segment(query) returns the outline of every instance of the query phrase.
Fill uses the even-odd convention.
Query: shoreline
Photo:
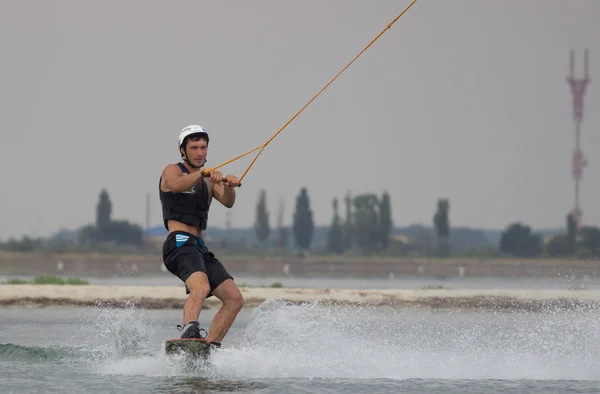
[[[352,306],[435,309],[506,310],[529,311],[556,310],[600,309],[600,291],[584,290],[542,290],[496,289],[479,290],[465,289],[396,289],[374,290],[244,287],[240,289],[245,300],[244,308],[255,308],[268,299],[280,299],[293,304],[300,304],[318,301],[326,305],[335,306]],[[95,285],[17,285],[1,284],[0,289],[0,307],[44,307],[55,306],[78,307],[97,307],[161,309],[181,309],[187,297],[183,286],[117,286]],[[214,297],[205,300],[205,309],[219,308],[222,302]]]
[[[248,276],[253,277],[272,276],[351,278],[427,277],[502,277],[506,278],[525,277],[550,278],[581,277],[600,278],[600,259],[583,260],[573,259],[522,259],[471,257],[450,257],[446,258],[404,257],[315,256],[304,259],[291,256],[242,256],[224,254],[220,258],[234,276]],[[50,275],[73,276],[94,276],[98,277],[160,275],[167,273],[159,253],[136,254],[80,253],[45,253],[35,252],[25,253],[0,251],[0,275]]]

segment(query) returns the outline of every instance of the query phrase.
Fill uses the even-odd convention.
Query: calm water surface
[[[277,281],[286,287],[319,288],[385,289],[404,289],[430,287],[440,287],[452,289],[553,289],[586,288],[592,290],[600,290],[600,278],[578,277],[545,278],[526,277],[522,278],[480,277],[425,277],[361,278],[336,278],[320,277],[314,278],[289,276],[251,277],[239,276],[234,279],[239,285],[262,286],[270,286]],[[93,284],[106,285],[140,285],[163,286],[181,286],[179,279],[168,273],[162,275],[122,277],[83,277]],[[25,276],[21,275],[5,276],[0,275],[0,282],[4,282],[13,277],[33,280],[33,276]]]

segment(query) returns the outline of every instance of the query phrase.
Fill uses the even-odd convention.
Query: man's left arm
[[[232,208],[235,202],[236,196],[235,187],[239,184],[239,180],[236,177],[228,175],[222,182],[218,183],[213,183],[213,194],[214,198],[218,200],[221,204],[228,208]]]

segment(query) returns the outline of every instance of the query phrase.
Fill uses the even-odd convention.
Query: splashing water
[[[94,327],[102,329],[96,330],[101,341],[107,346],[105,349],[116,358],[131,357],[129,356],[151,355],[152,351],[149,347],[149,341],[151,325],[144,321],[149,319],[144,314],[144,309],[135,309],[131,305],[123,309],[103,308],[101,314],[97,317]]]
[[[90,323],[89,328],[92,336],[97,335],[100,342],[94,348],[96,356],[89,363],[94,372],[105,375],[147,376],[157,377],[166,376],[203,376],[207,374],[211,367],[202,360],[192,360],[184,355],[175,355],[167,357],[164,350],[164,336],[158,335],[155,324],[152,320],[148,311],[130,305],[123,308],[104,307],[99,315]]]
[[[73,346],[58,354],[51,348],[45,348],[53,357],[44,357],[44,348],[18,348],[13,345],[0,345],[0,360],[22,359],[53,360],[71,360],[69,370],[85,370],[97,375],[161,377],[201,377],[212,380],[219,379],[249,381],[279,379],[324,379],[346,381],[431,379],[472,380],[500,379],[515,380],[600,380],[600,317],[595,311],[509,312],[378,308],[355,306],[336,306],[323,302],[294,305],[271,298],[237,322],[240,327],[235,334],[227,337],[222,348],[215,353],[208,366],[199,361],[192,363],[182,357],[168,358],[163,351],[166,334],[157,318],[148,311],[134,308],[118,309],[105,308],[77,328],[87,340],[73,339]]]
[[[289,305],[279,300],[269,300],[255,310],[240,342],[217,353],[213,360],[217,376],[240,378],[324,378],[361,379],[598,379],[600,375],[600,318],[593,312],[511,313],[405,310],[387,308],[337,307],[317,302],[300,306]]]
[[[170,365],[164,353],[161,342],[153,339],[156,335],[152,321],[147,311],[130,305],[122,308],[105,307],[90,325],[91,336],[98,335],[99,342],[94,349],[101,354],[90,362],[94,370],[101,374],[157,376],[167,376],[176,375],[177,365],[181,366],[182,360],[175,359]]]

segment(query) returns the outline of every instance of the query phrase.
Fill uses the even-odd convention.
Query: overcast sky
[[[0,109],[0,164],[3,169],[0,239],[27,234],[44,237],[61,228],[75,228],[94,221],[99,191],[106,187],[113,202],[113,217],[145,224],[145,193],[151,192],[152,226],[162,224],[157,182],[164,165],[179,161],[176,142],[179,131],[188,124],[202,124],[212,134],[207,165],[214,166],[265,142],[409,4],[410,0],[200,1],[37,1],[5,0],[0,3]],[[589,47],[591,83],[586,94],[582,141],[589,165],[584,172],[581,197],[585,224],[600,225],[600,81],[600,23],[600,0],[420,0],[266,148],[245,179],[232,214],[233,227],[248,226],[253,223],[259,190],[266,189],[273,225],[279,198],[285,198],[285,223],[290,225],[295,197],[302,186],[307,186],[317,225],[331,222],[331,200],[347,193],[390,192],[395,226],[431,222],[438,197],[449,197],[451,225],[499,229],[518,219],[536,228],[562,226],[574,200],[571,161],[574,139],[571,96],[566,80],[569,70],[569,49],[576,49],[576,76],[583,76],[583,47]],[[208,225],[224,226],[226,208],[213,204]],[[241,176],[253,155],[223,167],[224,172]]]

